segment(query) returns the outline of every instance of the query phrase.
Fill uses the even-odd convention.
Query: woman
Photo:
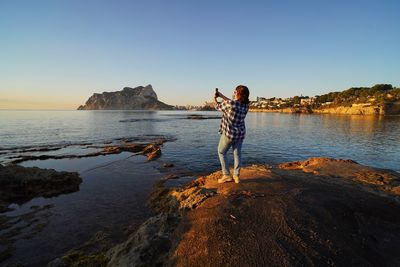
[[[229,171],[229,166],[227,166],[227,152],[231,146],[233,150],[234,160],[233,179],[237,184],[239,181],[241,162],[241,153],[242,143],[245,137],[246,130],[244,121],[249,108],[249,90],[245,85],[240,85],[236,87],[232,100],[223,95],[216,90],[214,98],[216,105],[216,109],[223,112],[219,132],[221,135],[218,147],[218,153],[221,165],[223,176],[218,181],[218,183],[223,183],[232,181]],[[218,102],[217,98],[221,98],[222,102]]]

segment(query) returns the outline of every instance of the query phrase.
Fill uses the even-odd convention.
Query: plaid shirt
[[[216,104],[216,109],[223,112],[223,114],[219,130],[219,133],[226,135],[229,139],[234,140],[244,140],[246,131],[245,124],[245,118],[249,108],[249,104],[242,104],[241,102],[234,100],[224,100],[221,102]]]

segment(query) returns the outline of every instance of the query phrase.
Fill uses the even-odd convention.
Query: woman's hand
[[[217,92],[215,94],[215,99],[219,97],[223,99],[224,100],[229,101],[230,99],[222,94],[223,93]]]
[[[214,100],[217,104],[218,103],[217,98],[219,97],[226,101],[229,101],[230,99],[222,94],[222,93],[219,92],[217,88],[214,95]]]
[[[217,103],[218,103],[217,99],[218,97],[218,93],[215,93],[214,98],[214,102]]]

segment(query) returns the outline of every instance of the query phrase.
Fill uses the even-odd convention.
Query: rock
[[[164,163],[163,166],[165,168],[169,168],[174,167],[174,164],[170,163]]]
[[[216,193],[212,189],[196,188],[197,183],[192,183],[183,190],[177,189],[166,189],[160,184],[152,195],[153,200],[157,199],[155,209],[161,213],[149,219],[134,233],[129,236],[126,242],[121,243],[108,251],[106,255],[110,260],[107,266],[157,266],[166,265],[168,258],[168,252],[174,244],[172,241],[175,228],[179,222],[181,216],[181,212],[188,209],[192,209],[196,207],[207,198]]]
[[[120,146],[108,146],[104,148],[103,151],[104,153],[109,154],[117,154],[122,152],[122,150]]]
[[[139,86],[135,88],[126,87],[121,91],[111,92],[95,93],[86,101],[85,105],[78,106],[78,110],[172,110],[173,106],[164,103],[158,100],[157,96],[153,89],[151,85],[144,86]]]
[[[248,111],[255,112],[271,112],[294,113],[301,113],[312,114],[310,113],[319,114],[331,114],[354,115],[400,115],[400,101],[396,101],[394,102],[387,102],[379,104],[363,103],[355,103],[347,105],[322,106],[317,108],[309,106],[294,107],[290,108],[277,109],[257,108],[251,107]]]
[[[0,263],[12,256],[12,253],[15,249],[10,245],[4,245],[0,243]]]
[[[110,260],[107,266],[113,267],[140,266],[162,266],[166,261],[167,253],[172,245],[170,240],[173,230],[177,224],[179,215],[175,214],[165,214],[159,214],[146,221],[134,234],[130,235],[127,241],[114,247],[108,251],[106,255]]]
[[[147,157],[147,160],[150,161],[154,160],[161,156],[161,149],[158,145],[152,144],[148,144],[143,150],[143,155],[144,153]]]
[[[155,151],[159,148],[157,145],[152,144],[148,144],[143,150],[143,152],[142,150],[143,154],[147,154]]]
[[[104,254],[100,253],[92,255],[87,255],[79,251],[74,251],[69,253],[61,258],[57,258],[47,264],[47,267],[58,267],[81,266],[92,266],[101,267],[106,266],[109,260]]]
[[[151,197],[151,206],[159,214],[148,220],[135,234],[130,235],[127,241],[110,250],[106,255],[111,259],[107,266],[262,266],[335,265],[397,266],[400,261],[398,250],[400,246],[400,204],[398,195],[389,192],[381,185],[392,186],[398,182],[396,175],[386,170],[379,170],[360,165],[353,161],[322,158],[312,158],[305,161],[282,164],[277,168],[270,168],[263,165],[254,165],[242,168],[240,184],[230,183],[219,184],[217,180],[222,174],[218,171],[198,179],[181,188],[165,188],[161,182],[155,187]],[[375,192],[368,190],[371,186]]]
[[[189,115],[185,117],[185,119],[198,120],[215,119],[221,119],[221,116],[205,116],[205,115],[191,114],[193,115]]]
[[[16,158],[9,163],[15,164],[31,160],[40,160],[57,159],[74,158],[78,158],[95,157],[103,155],[118,154],[122,152],[142,153],[146,155],[152,160],[156,158],[161,155],[161,151],[160,147],[156,143],[161,145],[168,140],[167,139],[159,138],[150,144],[139,144],[124,142],[122,144],[110,145],[104,147],[100,146],[90,146],[96,148],[101,148],[103,149],[98,151],[85,154],[81,154],[75,155],[71,154],[51,155],[20,155],[13,157]],[[1,208],[1,202],[0,205]]]
[[[161,156],[161,149],[158,147],[159,148],[155,148],[157,149],[147,154],[147,160],[150,161],[154,160]]]
[[[384,107],[385,106],[376,105],[372,105],[368,103],[364,103],[366,104],[353,104],[349,106],[324,107],[312,109],[314,113],[330,114],[336,114],[357,115],[388,115],[390,114],[385,114]]]
[[[277,168],[289,170],[301,170],[307,173],[311,173],[317,176],[336,178],[341,179],[337,182],[344,181],[348,181],[366,184],[370,187],[363,187],[364,189],[369,190],[373,189],[389,193],[400,196],[400,174],[393,171],[387,170],[377,169],[362,165],[352,160],[348,160],[327,158],[311,158],[307,160],[280,164]]]
[[[82,180],[77,172],[58,172],[52,169],[42,169],[35,167],[24,167],[16,165],[4,166],[0,164],[0,208],[2,207],[4,212],[6,206],[7,206],[11,203],[23,203],[35,197],[50,197],[65,193],[75,192],[79,190],[79,186]]]
[[[178,179],[179,177],[179,176],[175,174],[172,174],[168,175],[164,178],[162,179],[165,180],[174,179]]]
[[[145,150],[146,145],[142,144],[122,144],[124,145],[120,145],[106,146],[103,150],[103,154],[118,154],[124,151],[126,151],[136,153],[143,151],[144,148]]]
[[[159,138],[161,139],[157,139],[152,143],[155,145],[160,145],[158,146],[163,145],[166,140],[164,139]]]

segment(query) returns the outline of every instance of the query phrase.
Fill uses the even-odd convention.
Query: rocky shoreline
[[[400,175],[395,172],[367,167],[350,160],[341,160],[325,158],[312,158],[308,160],[283,164],[277,166],[255,165],[242,168],[242,182],[238,185],[232,183],[218,184],[216,180],[222,175],[219,171],[198,179],[183,187],[167,187],[161,182],[156,186],[150,202],[157,214],[146,222],[124,242],[112,248],[105,255],[104,266],[203,266],[230,265],[234,266],[265,265],[398,265],[400,260],[397,250],[400,244]]]
[[[161,137],[150,141],[133,143],[132,140],[127,139],[123,139],[118,143],[96,145],[92,144],[78,145],[86,149],[94,149],[97,151],[81,154],[42,154],[34,155],[30,152],[44,152],[63,149],[64,148],[68,148],[68,146],[58,147],[51,147],[33,148],[15,151],[17,154],[8,158],[8,164],[18,164],[26,161],[37,160],[60,159],[65,159],[84,158],[119,154],[123,152],[130,152],[136,155],[142,155],[146,156],[148,160],[153,160],[157,158],[161,155],[161,148],[165,142],[174,140],[173,138],[167,137]]]
[[[36,206],[32,206],[30,212],[18,218],[3,216],[2,213],[14,210],[8,206],[12,204],[22,204],[27,202],[34,198],[41,197],[48,198],[78,191],[83,178],[76,172],[59,172],[52,169],[43,169],[35,167],[25,167],[14,165],[4,166],[0,164],[0,259],[1,262],[11,257],[15,248],[14,243],[17,241],[13,238],[24,233],[25,238],[31,238],[36,232],[40,232],[48,223],[47,219],[49,215],[48,210],[52,205],[46,205],[42,207]],[[41,217],[41,221],[34,218],[36,214]],[[34,229],[28,229],[32,224]]]
[[[350,160],[323,158],[311,158],[307,160],[285,163],[276,166],[254,165],[242,168],[241,184],[227,183],[218,185],[217,180],[222,174],[218,171],[198,178],[182,186],[175,182],[179,176],[174,175],[173,164],[164,163],[162,168],[169,174],[155,185],[148,203],[155,213],[135,231],[127,235],[125,241],[116,245],[108,241],[106,236],[96,236],[84,246],[92,249],[72,250],[63,256],[50,262],[48,266],[199,266],[231,265],[235,266],[280,265],[397,265],[400,261],[396,248],[400,247],[400,174],[394,171],[378,169],[362,165]],[[98,242],[103,249],[97,251],[92,247],[99,247]]]
[[[58,172],[52,169],[42,169],[35,167],[25,167],[14,165],[4,166],[0,164],[0,212],[4,212],[8,210],[8,206],[12,203],[16,203],[21,204],[39,196],[47,197],[51,197],[66,193],[74,192],[79,190],[79,186],[82,180],[77,172]]]
[[[7,157],[6,165],[0,165],[0,262],[18,262],[17,255],[22,253],[15,242],[27,243],[23,239],[29,240],[40,236],[54,218],[50,217],[55,207],[53,204],[37,204],[41,203],[54,202],[53,200],[40,200],[40,197],[48,198],[79,191],[83,177],[87,177],[87,171],[81,178],[81,173],[75,172],[57,171],[53,169],[46,169],[35,167],[26,167],[14,164],[34,160],[46,160],[50,159],[65,160],[114,155],[129,151],[131,155],[126,154],[124,163],[113,162],[113,164],[128,164],[130,170],[139,164],[129,164],[125,159],[135,155],[144,155],[146,159],[138,158],[137,162],[148,162],[152,168],[161,164],[153,161],[161,156],[161,148],[165,142],[174,140],[174,137],[156,136],[145,136],[141,137],[123,138],[109,142],[95,144],[91,143],[84,143],[68,145],[33,147],[20,148],[12,150],[13,154]],[[132,174],[123,174],[133,179],[138,176],[151,180],[158,175],[158,171],[141,169]],[[80,252],[72,251],[69,255],[73,262],[77,262],[77,258]],[[105,238],[103,246],[109,248],[111,244],[115,244],[108,240],[115,236]],[[33,199],[36,199],[29,209],[20,208]],[[164,163],[165,170],[174,166],[170,163]],[[98,247],[97,242],[93,243],[97,245],[85,245],[85,247]],[[151,190],[151,181],[149,183],[147,191]],[[113,172],[111,167],[105,172]],[[98,241],[100,237],[92,237]],[[137,226],[131,226],[137,230]]]

